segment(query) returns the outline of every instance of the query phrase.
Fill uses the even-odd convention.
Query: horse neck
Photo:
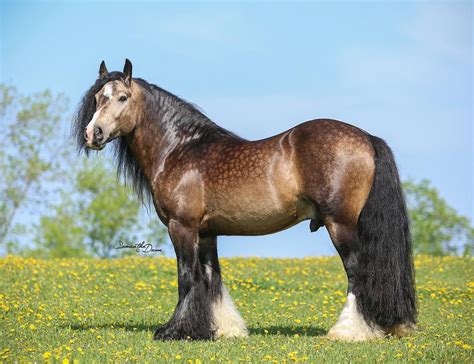
[[[178,111],[175,103],[166,100],[165,96],[155,95],[152,96],[148,95],[144,99],[143,107],[139,115],[136,127],[133,133],[127,137],[127,142],[143,173],[150,184],[164,168],[165,161],[169,154],[178,151],[190,143],[202,137],[193,126],[193,118],[196,118],[196,123],[203,120],[204,116],[199,114],[193,115],[186,111]],[[218,138],[224,140],[237,138],[231,135],[223,135]],[[205,141],[207,143],[215,142],[216,138],[212,138]]]

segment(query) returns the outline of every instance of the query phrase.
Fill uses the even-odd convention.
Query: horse
[[[342,261],[348,280],[347,299],[339,318],[326,335],[333,340],[362,341],[389,336],[405,336],[416,330],[417,313],[409,221],[403,192],[393,154],[385,141],[353,125],[330,119],[318,119],[304,122],[277,135],[254,141],[247,140],[215,124],[198,107],[143,79],[132,77],[132,63],[126,59],[123,71],[109,72],[103,60],[96,81],[84,95],[73,118],[73,135],[80,151],[101,150],[111,141],[118,172],[133,186],[141,200],[150,199],[161,222],[166,226],[176,254],[178,281],[178,301],[171,319],[155,331],[154,340],[213,340],[224,337],[243,337],[248,335],[248,330],[222,281],[217,248],[217,237],[221,235],[253,236],[274,233],[308,220],[311,233],[325,226]]]

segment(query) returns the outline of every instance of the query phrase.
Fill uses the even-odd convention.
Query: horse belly
[[[241,150],[234,156],[230,155],[221,168],[216,167],[217,175],[214,179],[214,183],[207,188],[205,195],[207,211],[204,221],[213,235],[261,235],[276,232],[292,226],[301,221],[314,218],[315,214],[315,208],[310,202],[300,197],[301,193],[300,178],[295,155],[291,138],[292,132],[288,131],[278,136],[261,143],[250,143],[247,149]]]
[[[315,218],[315,209],[309,202],[302,200],[296,200],[286,204],[277,206],[267,199],[261,198],[250,201],[246,198],[242,198],[239,203],[235,203],[209,214],[205,219],[205,224],[210,233],[217,235],[264,235],[280,231],[290,227],[304,220]]]

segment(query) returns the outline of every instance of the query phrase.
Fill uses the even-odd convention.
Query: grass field
[[[473,297],[474,287],[473,260],[453,257],[439,258],[420,256],[415,260],[420,317],[419,331],[412,337],[402,339],[388,338],[367,343],[349,343],[328,341],[324,335],[335,321],[344,303],[346,283],[342,266],[337,258],[282,259],[222,259],[224,279],[250,330],[249,338],[208,342],[156,342],[152,340],[154,329],[170,317],[177,298],[177,285],[174,260],[166,258],[126,258],[114,260],[39,260],[10,257],[0,259],[0,361],[81,362],[167,361],[205,363],[212,361],[279,362],[305,361],[312,362],[395,362],[406,361],[473,362]]]

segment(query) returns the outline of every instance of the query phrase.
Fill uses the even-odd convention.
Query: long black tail
[[[408,324],[416,322],[416,300],[414,280],[414,272],[411,253],[411,237],[405,200],[393,154],[384,140],[374,136],[370,136],[375,152],[375,174],[373,184],[366,203],[360,215],[358,223],[359,247],[357,254],[357,265],[353,290],[357,298],[359,309],[366,320],[384,327],[390,327],[395,324]]]

